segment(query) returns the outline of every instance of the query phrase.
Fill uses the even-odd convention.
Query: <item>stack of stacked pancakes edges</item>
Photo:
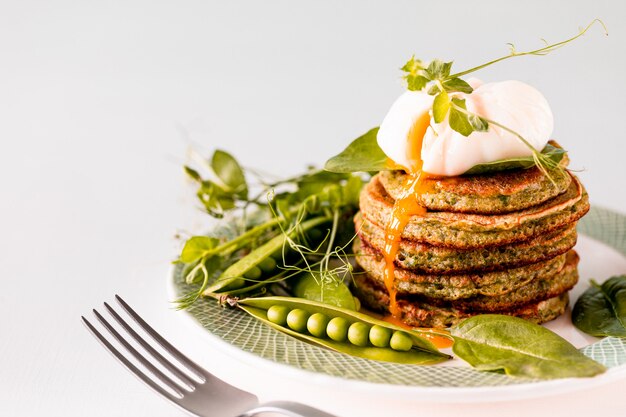
[[[588,195],[579,180],[567,170],[564,175],[548,178],[537,167],[478,175],[427,179],[419,202],[428,210],[424,216],[412,216],[404,230],[395,261],[394,284],[397,290],[397,303],[401,320],[409,326],[445,328],[476,314],[506,314],[541,323],[554,319],[564,312],[568,304],[568,292],[578,281],[578,255],[573,249],[577,239],[576,222],[589,211]],[[354,218],[358,237],[353,245],[358,267],[354,277],[355,290],[362,303],[372,310],[387,314],[389,305],[389,295],[384,285],[385,263],[383,253],[385,242],[385,228],[392,214],[394,202],[402,193],[407,174],[402,171],[381,171],[361,190],[360,211]],[[568,158],[564,157],[560,165],[567,166]]]

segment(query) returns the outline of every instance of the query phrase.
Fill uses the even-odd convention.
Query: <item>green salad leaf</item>
[[[211,166],[214,172],[219,179],[226,191],[235,195],[242,199],[248,198],[248,189],[244,173],[241,167],[235,158],[227,152],[218,149],[213,154],[211,162]]]
[[[489,314],[475,316],[465,320],[450,330],[454,339],[453,352],[475,368],[482,371],[504,371],[507,375],[543,379],[550,379],[574,377],[589,377],[606,372],[606,367],[584,355],[568,342],[548,329],[520,318],[510,316]]]
[[[599,337],[607,336],[622,337],[626,337],[626,275],[612,277],[600,285],[594,281],[591,282],[591,287],[580,296],[575,305],[572,312],[572,321],[574,325],[582,331],[588,334]]]
[[[470,175],[483,174],[513,169],[525,169],[530,168],[536,165],[533,156],[512,158],[476,165],[463,174],[466,175]],[[542,150],[541,154],[552,161],[557,164],[563,159],[567,152],[561,148],[548,144]]]
[[[339,173],[362,172],[374,172],[389,169],[387,165],[388,158],[379,146],[377,142],[377,135],[379,128],[375,127],[363,135],[353,141],[344,151],[328,160],[325,165],[324,169],[328,171]]]
[[[328,276],[330,274],[324,274],[305,272],[296,278],[296,281],[293,287],[293,293],[296,297],[331,305],[355,311],[357,310],[354,297],[348,287],[336,274],[332,274],[332,278]]]

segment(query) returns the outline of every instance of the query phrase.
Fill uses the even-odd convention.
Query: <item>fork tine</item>
[[[137,324],[141,326],[146,333],[147,333],[170,354],[189,369],[189,370],[194,372],[196,376],[204,381],[206,380],[203,370],[190,359],[173,346],[158,333],[137,314],[120,296],[116,294],[115,297],[118,302],[127,313],[134,319]]]
[[[112,316],[125,330],[137,342],[148,352],[159,361],[158,362],[167,369],[185,384],[186,384],[188,389],[193,390],[195,386],[194,382],[178,368],[156,350],[139,335],[116,311],[106,302],[104,304],[108,311]]]
[[[177,384],[157,368],[125,340],[106,320],[97,310],[93,309],[93,313],[100,322],[118,341],[121,344],[143,365],[156,377],[164,384],[174,391],[178,395],[182,398],[184,395]]]
[[[160,394],[172,401],[176,402],[181,398],[177,398],[157,384],[134,365],[111,344],[84,316],[81,316],[83,322],[89,331],[116,359],[120,361],[122,365],[151,388]]]

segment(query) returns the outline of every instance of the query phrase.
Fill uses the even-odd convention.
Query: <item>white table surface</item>
[[[594,203],[625,213],[624,119],[626,14],[623,2],[554,1],[484,2],[452,1],[445,4],[402,1],[295,2],[121,1],[117,2],[41,1],[4,2],[0,3],[0,187],[2,191],[0,233],[0,416],[182,416],[115,363],[85,331],[78,318],[117,293],[124,295],[149,322],[200,363],[220,374],[226,371],[228,360],[208,347],[202,337],[189,331],[169,306],[164,280],[181,244],[174,235],[201,232],[207,223],[195,206],[192,190],[180,170],[190,146],[206,153],[219,146],[237,155],[247,165],[282,175],[293,173],[308,163],[321,163],[359,134],[379,123],[393,99],[402,92],[397,68],[414,52],[425,58],[455,58],[460,69],[506,53],[505,42],[515,41],[520,49],[537,46],[541,36],[553,41],[570,35],[596,16],[605,19],[611,35],[606,39],[598,28],[576,43],[548,57],[521,59],[478,74],[486,80],[517,78],[536,85],[548,98],[555,114],[555,137],[569,150]],[[488,404],[424,404],[414,413],[421,416],[584,415],[619,415],[626,408],[626,380],[605,387],[539,399]],[[266,397],[289,398],[289,381],[258,393]]]

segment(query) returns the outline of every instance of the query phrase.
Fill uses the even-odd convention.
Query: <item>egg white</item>
[[[451,129],[447,119],[436,125],[431,117],[430,126],[424,135],[421,153],[423,164],[422,170],[433,175],[452,176],[460,175],[476,165],[508,158],[528,156],[532,154],[531,150],[513,134],[493,125],[485,132],[474,132],[467,137]],[[535,88],[522,82],[513,80],[480,85],[478,81],[472,80],[471,84],[477,88],[470,94],[454,93],[457,97],[466,99],[467,110],[497,122],[520,134],[537,150],[543,149],[550,138],[554,127],[553,114],[545,97]],[[411,166],[408,136],[416,121],[426,112],[431,112],[434,97],[424,92],[406,91],[394,102],[380,127],[378,134],[378,144],[388,157],[396,163],[411,172]]]

